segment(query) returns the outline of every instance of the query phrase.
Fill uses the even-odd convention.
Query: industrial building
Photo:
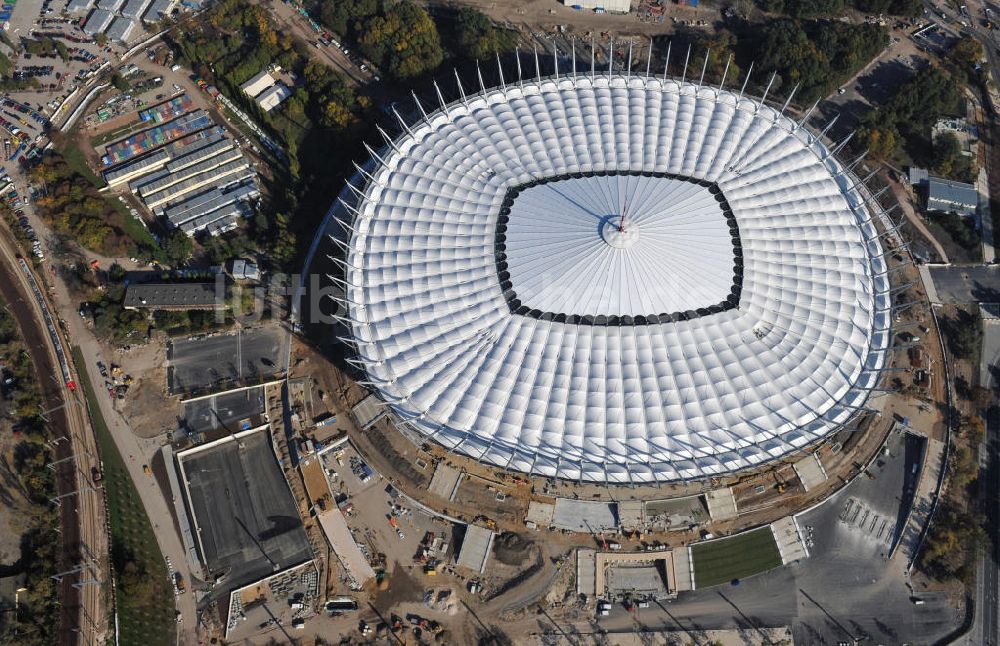
[[[976,213],[979,202],[979,194],[974,185],[956,181],[933,177],[929,177],[927,182],[928,190],[927,210],[949,213],[954,213],[965,216],[970,216]]]
[[[114,13],[121,7],[125,0],[98,0],[97,4],[97,8],[105,10],[109,12]]]
[[[66,7],[66,11],[69,13],[81,13],[89,10],[92,6],[94,0],[69,0]]]
[[[121,16],[115,19],[105,33],[108,40],[122,43],[127,41],[131,34],[136,24],[132,19]]]
[[[150,0],[129,0],[125,4],[121,11],[122,16],[138,20],[149,5]]]
[[[226,137],[223,129],[213,124],[207,114],[200,110],[185,112],[192,104],[185,94],[142,110],[139,114],[141,121],[161,124],[106,147],[105,163],[111,166],[102,173],[111,188],[127,185],[129,190],[142,200],[154,215],[164,217],[170,225],[192,235],[204,231],[216,234],[235,228],[241,218],[252,214],[254,202],[259,195],[254,168],[235,141]]]
[[[126,309],[175,310],[189,310],[222,309],[226,306],[225,294],[218,295],[215,282],[202,283],[149,283],[131,284],[127,287],[123,304]]]
[[[631,8],[631,0],[563,0],[563,4],[569,7],[576,9],[595,10],[599,12],[618,13],[626,14],[630,12]]]
[[[275,80],[270,74],[269,70],[263,70],[241,85],[241,90],[249,96],[255,98],[267,89],[275,84]]]
[[[282,103],[286,99],[291,96],[292,92],[284,83],[278,82],[257,96],[256,100],[262,109],[269,112]]]
[[[144,16],[143,21],[147,23],[153,22],[157,22],[170,13],[176,3],[176,0],[153,0],[152,4]]]
[[[105,31],[110,24],[114,16],[112,12],[107,10],[98,8],[93,11],[88,18],[83,28],[84,33],[91,37],[95,37],[99,34]]]

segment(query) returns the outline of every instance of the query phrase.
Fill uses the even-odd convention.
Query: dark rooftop
[[[126,291],[124,302],[125,307],[131,309],[222,309],[226,306],[225,299],[225,294],[217,295],[215,282],[204,282],[202,283],[149,283],[129,285]]]

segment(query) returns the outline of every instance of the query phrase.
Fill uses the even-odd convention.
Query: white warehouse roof
[[[760,465],[820,440],[852,419],[875,386],[890,339],[889,288],[880,241],[852,178],[814,135],[777,111],[736,93],[670,80],[604,75],[535,80],[477,94],[431,114],[382,151],[357,207],[346,255],[350,329],[369,380],[405,424],[449,448],[490,464],[543,475],[592,481],[645,482],[702,477]]]
[[[275,83],[274,78],[270,75],[269,71],[265,69],[257,74],[241,85],[241,89],[248,95],[255,98]]]
[[[256,100],[262,109],[269,112],[279,105],[293,93],[284,83],[279,81],[256,96]]]

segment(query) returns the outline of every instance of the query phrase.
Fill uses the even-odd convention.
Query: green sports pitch
[[[741,579],[781,566],[782,560],[774,537],[769,525],[761,528],[736,535],[732,537],[693,545],[691,548],[696,588],[700,589],[729,582],[735,579]]]

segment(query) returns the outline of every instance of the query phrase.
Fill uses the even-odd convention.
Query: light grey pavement
[[[984,302],[1000,302],[1000,267],[996,266],[932,266],[928,267],[939,302],[954,304]]]
[[[686,629],[694,632],[704,629],[792,625],[796,644],[822,645],[870,637],[873,643],[931,643],[952,631],[960,620],[958,611],[950,605],[944,593],[911,592],[905,571],[907,558],[902,549],[891,561],[884,558],[889,544],[877,535],[883,519],[897,532],[905,518],[905,505],[912,493],[914,481],[913,466],[918,463],[920,441],[901,433],[891,434],[888,454],[881,455],[871,470],[874,480],[863,475],[822,505],[797,517],[799,527],[813,529],[812,557],[741,582],[740,586],[721,586],[683,594],[675,601],[639,611],[635,617],[618,607],[598,622],[601,628],[615,632],[632,630],[636,624],[647,629]],[[864,524],[844,511],[860,505],[869,510],[868,520]],[[559,628],[584,632],[591,629],[583,625]],[[925,601],[919,606],[912,602],[913,595]]]

